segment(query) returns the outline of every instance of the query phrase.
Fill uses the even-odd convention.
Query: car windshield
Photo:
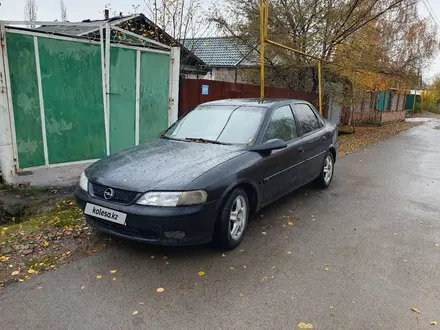
[[[209,142],[214,142],[228,144],[248,144],[254,140],[263,117],[264,112],[264,108],[258,107],[250,107],[244,106],[240,107],[234,106],[205,105],[196,108],[187,115],[178,121],[166,131],[163,137],[184,140],[199,140]]]

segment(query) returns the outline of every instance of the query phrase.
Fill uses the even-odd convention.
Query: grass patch
[[[56,268],[77,258],[95,253],[105,247],[110,240],[92,234],[89,230],[84,218],[82,211],[73,200],[68,199],[55,204],[49,201],[49,211],[28,217],[21,222],[0,227],[0,294],[3,287],[9,283],[25,281],[42,272]]]
[[[43,214],[32,217],[19,223],[8,226],[2,229],[0,238],[6,239],[10,235],[17,233],[31,234],[38,231],[43,231],[47,229],[56,228],[74,227],[83,224],[83,216],[81,210],[73,200],[65,200],[55,205],[57,206],[53,210]]]
[[[35,187],[24,187],[24,188],[6,185],[2,184],[4,185],[0,185],[0,192],[4,192],[5,193],[22,197],[34,197],[51,193],[53,191],[49,188]]]

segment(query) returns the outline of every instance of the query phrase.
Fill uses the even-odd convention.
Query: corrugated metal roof
[[[141,14],[138,15],[122,16],[118,16],[107,19],[101,20],[85,20],[82,22],[74,22],[79,24],[77,25],[45,25],[35,28],[35,30],[43,32],[51,33],[55,33],[70,36],[78,36],[99,30],[98,26],[102,23],[117,21],[122,21],[126,19],[140,17]],[[97,23],[96,27],[88,25],[86,26],[80,24],[85,22],[86,23]]]
[[[70,36],[79,36],[85,33],[98,30],[98,28],[96,27],[91,26],[71,25],[66,26],[62,25],[50,25],[45,26],[42,26],[35,29],[37,31],[56,34],[60,34]]]
[[[188,39],[184,41],[184,46],[202,60],[206,63],[213,67],[227,67],[236,66],[247,59],[246,65],[250,65],[249,57],[256,57],[252,53],[256,51],[249,46],[241,42],[237,38],[231,37],[214,37],[212,38],[202,38]]]

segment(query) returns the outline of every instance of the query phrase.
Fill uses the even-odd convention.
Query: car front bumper
[[[217,212],[218,201],[215,201],[201,205],[181,207],[159,207],[143,206],[135,204],[125,205],[118,204],[95,198],[90,195],[77,186],[74,195],[80,207],[84,211],[87,203],[89,203],[127,214],[125,225],[122,225],[88,215],[86,215],[86,220],[89,225],[100,231],[122,238],[146,243],[171,246],[203,244],[211,241],[213,233]]]

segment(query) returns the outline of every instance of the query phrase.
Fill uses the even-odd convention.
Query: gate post
[[[169,126],[178,120],[178,116],[179,102],[179,89],[180,67],[180,47],[172,47],[170,57],[170,67],[169,88],[169,92],[168,123]]]
[[[9,73],[6,65],[5,58],[7,55],[5,51],[6,42],[5,27],[4,23],[0,21],[0,167],[3,180],[7,183],[12,183],[15,175],[14,164],[14,158],[13,145],[9,107],[8,93],[7,76]]]

